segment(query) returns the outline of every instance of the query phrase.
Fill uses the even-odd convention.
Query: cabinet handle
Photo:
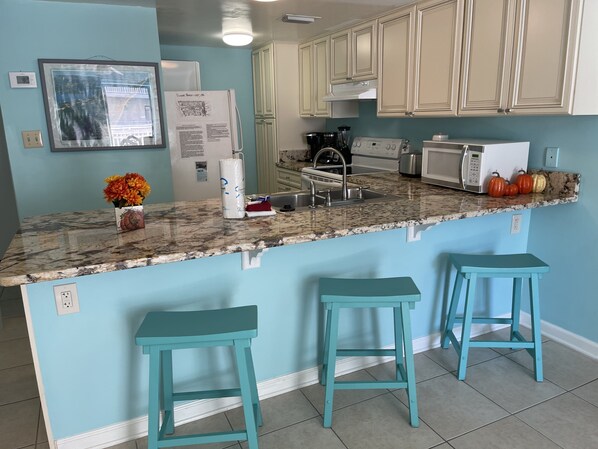
[[[346,77],[346,81],[347,79],[348,81],[354,79],[351,77]]]
[[[410,117],[414,117],[415,114],[412,112],[405,112],[405,116]]]
[[[497,109],[497,113],[503,113],[506,111],[502,108],[498,108],[500,109]]]
[[[512,112],[512,109],[510,108],[506,108],[505,110],[505,114],[506,112],[507,114]]]

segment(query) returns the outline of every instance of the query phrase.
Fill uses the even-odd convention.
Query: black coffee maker
[[[320,132],[310,132],[305,134],[306,139],[309,150],[309,161],[312,161],[316,154],[323,146],[324,141],[323,136],[324,133]]]

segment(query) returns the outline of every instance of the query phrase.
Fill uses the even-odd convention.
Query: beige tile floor
[[[408,413],[404,391],[343,391],[336,394],[332,429],[324,429],[321,424],[323,405],[323,387],[315,385],[262,401],[264,424],[259,433],[260,449],[417,449],[422,448],[453,449],[536,449],[568,448],[573,449],[598,449],[598,362],[545,338],[544,351],[545,382],[537,384],[533,379],[531,359],[524,351],[472,349],[466,382],[460,382],[455,378],[456,358],[454,350],[435,349],[416,355],[417,390],[421,425],[417,430],[408,426]],[[48,449],[28,342],[19,289],[4,289],[0,295],[0,449]],[[242,414],[239,408],[176,428],[178,433],[221,430],[242,427]],[[390,364],[385,364],[345,376],[354,379],[389,378],[392,374]],[[148,442],[144,438],[114,446],[113,449],[146,449]],[[193,449],[247,448],[245,443],[219,445],[187,446]],[[499,339],[505,332],[499,331],[494,335]]]

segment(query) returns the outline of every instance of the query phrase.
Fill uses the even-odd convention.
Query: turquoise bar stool
[[[419,426],[415,373],[410,318],[410,310],[420,298],[420,292],[410,277],[394,277],[396,278],[362,279],[321,278],[319,282],[320,299],[326,310],[326,322],[323,363],[321,382],[325,387],[325,397],[323,427],[331,427],[334,391],[339,390],[378,389],[403,388],[407,391],[409,402],[410,423],[414,428]],[[383,308],[393,308],[395,349],[338,349],[339,310],[343,308]],[[396,380],[386,381],[335,381],[336,356],[394,356],[396,361]]]
[[[442,348],[448,348],[451,342],[459,357],[459,362],[457,376],[459,380],[465,380],[469,347],[526,349],[534,359],[535,378],[539,383],[543,380],[541,335],[540,328],[539,281],[541,274],[549,271],[549,266],[532,254],[482,255],[449,254],[449,261],[457,270],[453,291],[442,339]],[[513,278],[511,318],[474,317],[473,312],[478,278]],[[471,323],[498,324],[510,324],[510,341],[470,341]],[[519,331],[522,284],[523,279],[529,279],[532,337],[528,342]],[[464,279],[467,280],[464,310],[462,317],[456,315]],[[458,341],[453,330],[455,323],[462,323],[461,342]]]
[[[235,308],[200,311],[170,312],[148,312],[135,337],[136,344],[143,347],[143,353],[149,355],[148,449],[232,441],[248,441],[249,449],[258,449],[257,434],[257,426],[262,424],[262,418],[250,347],[251,339],[257,336],[257,307],[253,305]],[[228,346],[233,347],[239,380],[239,388],[184,392],[173,392],[172,350],[203,347]],[[220,432],[166,437],[174,432],[174,402],[239,396],[242,400],[246,429],[241,431]],[[160,427],[160,411],[163,411],[162,425]]]

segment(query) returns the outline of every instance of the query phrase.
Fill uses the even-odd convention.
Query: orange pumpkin
[[[489,182],[488,189],[488,195],[494,197],[500,197],[504,196],[505,192],[506,183],[505,179],[500,176],[498,172],[493,172],[492,175],[493,175]]]
[[[523,194],[527,194],[532,192],[534,182],[532,176],[528,174],[523,170],[520,170],[515,182],[519,189],[519,193]]]
[[[512,184],[508,183],[505,187],[505,195],[508,196],[517,196],[519,192],[519,188],[517,184]]]

